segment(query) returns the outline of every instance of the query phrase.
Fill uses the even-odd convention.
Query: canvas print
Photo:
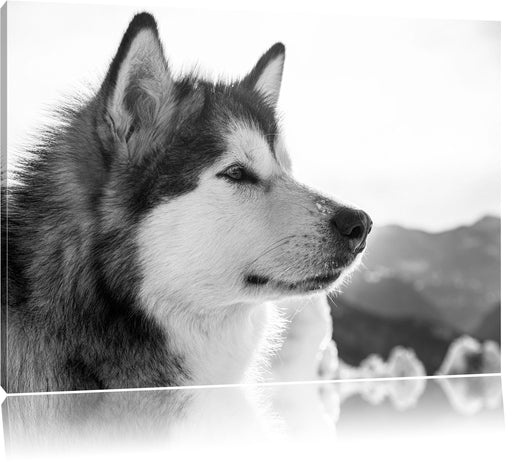
[[[287,19],[258,13],[92,6],[26,4],[5,5],[2,12],[6,111],[2,129],[8,136],[2,157],[2,387],[10,393],[229,384],[276,381],[463,374],[500,372],[499,67],[499,22],[462,21],[311,17],[294,13]]]

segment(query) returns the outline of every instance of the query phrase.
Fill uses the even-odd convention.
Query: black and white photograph
[[[26,455],[27,438],[37,435],[32,450],[51,441],[57,448],[77,439],[123,445],[138,427],[159,440],[171,432],[179,443],[220,439],[220,433],[240,434],[240,441],[284,434],[300,439],[307,434],[339,441],[384,414],[399,432],[406,421],[425,421],[428,407],[448,412],[455,426],[464,419],[488,419],[503,428],[502,373],[501,131],[502,115],[502,35],[505,25],[498,17],[346,14],[341,9],[188,7],[167,5],[13,1],[2,6],[1,337],[1,386],[8,396],[2,407],[5,442],[13,454]],[[96,420],[112,439],[90,431]]]

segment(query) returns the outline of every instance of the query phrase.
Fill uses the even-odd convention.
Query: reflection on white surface
[[[2,406],[6,449],[11,458],[67,456],[116,451],[150,450],[176,453],[176,449],[234,445],[262,444],[268,442],[302,443],[315,442],[337,443],[350,435],[362,437],[379,432],[423,431],[427,428],[432,432],[432,423],[444,422],[459,429],[471,422],[472,428],[498,429],[503,427],[502,389],[500,376],[333,382],[298,384],[278,384],[259,386],[113,392],[19,396],[8,396]]]
[[[443,389],[453,408],[462,414],[469,415],[473,415],[483,410],[491,410],[498,409],[502,404],[501,383],[494,377],[483,377],[478,380],[458,380],[454,378],[448,378],[439,380],[439,384]]]

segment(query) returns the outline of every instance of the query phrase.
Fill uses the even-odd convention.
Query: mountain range
[[[368,248],[361,269],[354,274],[350,282],[343,290],[342,298],[348,303],[357,305],[361,309],[384,318],[423,320],[451,328],[462,333],[482,333],[481,323],[487,323],[486,329],[496,331],[496,306],[499,319],[500,289],[500,217],[486,216],[469,226],[462,226],[444,232],[432,233],[393,225],[376,228],[369,237]]]

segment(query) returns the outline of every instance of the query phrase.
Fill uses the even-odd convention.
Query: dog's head
[[[153,18],[146,14],[135,16],[125,35],[100,92],[102,104],[98,116],[97,129],[112,173],[105,191],[103,218],[107,227],[123,222],[123,217],[137,217],[136,250],[142,274],[142,296],[218,306],[248,301],[273,299],[331,289],[354,264],[364,249],[367,235],[371,228],[371,220],[363,211],[342,205],[294,181],[276,113],[285,56],[284,46],[278,42],[264,54],[246,77],[231,83],[212,83],[193,76],[177,78],[170,74]]]

